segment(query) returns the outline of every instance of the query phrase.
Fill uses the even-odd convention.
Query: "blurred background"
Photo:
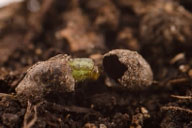
[[[6,6],[7,5],[11,3],[23,1],[21,0],[1,0],[0,3],[0,7]]]
[[[52,56],[61,53],[66,53],[76,57],[92,57],[97,59],[101,57],[102,54],[112,49],[123,48],[137,51],[143,55],[145,59],[147,59],[152,66],[156,79],[162,79],[168,76],[169,68],[175,66],[178,68],[178,66],[188,63],[185,59],[191,57],[192,25],[191,21],[192,17],[191,11],[192,9],[190,0],[154,0],[137,0],[133,1],[129,0],[100,0],[96,1],[92,0],[24,0],[1,0],[0,3],[1,8],[0,13],[0,65],[6,69],[12,70],[21,69],[29,66],[40,60],[45,60]],[[175,61],[171,61],[177,54],[185,56],[184,60],[178,64]],[[178,72],[175,73],[176,77]]]

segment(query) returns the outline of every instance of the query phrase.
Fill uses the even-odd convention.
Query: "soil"
[[[192,2],[188,0],[105,0],[27,0],[20,3],[14,3],[0,9],[0,95],[0,127],[5,128],[43,128],[47,127],[80,128],[183,128],[192,128],[192,52],[191,50],[192,46]],[[133,88],[129,89],[114,87],[109,87],[110,82],[104,70],[98,81],[84,81],[77,84],[75,91],[71,93],[59,92],[49,95],[45,99],[38,102],[33,102],[32,99],[27,101],[22,101],[15,97],[16,95],[15,89],[25,75],[28,68],[37,62],[42,61],[61,53],[69,54],[73,57],[90,57],[94,59],[98,65],[102,68],[101,61],[102,55],[111,50],[119,48],[133,50],[141,54],[148,62],[152,68],[154,76],[154,80],[152,85],[144,88]]]

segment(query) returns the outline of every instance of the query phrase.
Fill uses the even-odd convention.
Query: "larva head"
[[[72,74],[74,78],[76,81],[77,82],[83,81],[89,79],[93,80],[97,80],[100,74],[99,73],[98,67],[96,66],[95,65],[92,59],[86,58],[74,58],[76,59],[72,59],[69,63],[70,66],[72,70]]]

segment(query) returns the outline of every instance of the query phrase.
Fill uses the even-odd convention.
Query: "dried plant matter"
[[[153,80],[153,74],[149,64],[147,63],[143,57],[136,52],[134,51],[119,49],[115,49],[117,50],[113,50],[108,53],[104,55],[103,63],[104,69],[109,76],[110,77],[117,81],[123,86],[128,88],[132,88],[144,85],[148,86],[149,84],[150,86]]]

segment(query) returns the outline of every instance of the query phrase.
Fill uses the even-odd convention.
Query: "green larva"
[[[63,93],[64,92],[71,92],[75,90],[75,83],[87,80],[88,79],[97,80],[99,76],[99,73],[98,68],[94,63],[92,59],[86,58],[74,58],[74,59],[69,56],[65,54],[61,54],[54,57],[53,57],[46,61],[39,62],[34,65],[30,68],[28,70],[24,78],[23,79],[16,88],[16,91],[17,95],[22,95],[22,97],[27,98],[40,99],[46,95],[48,93],[52,93],[59,92]]]
[[[72,74],[74,78],[76,81],[77,82],[83,81],[87,79],[97,80],[99,76],[99,72],[97,67],[94,64],[93,60],[89,58],[74,58],[76,59],[72,59],[69,63],[69,66],[70,64],[72,70]]]

